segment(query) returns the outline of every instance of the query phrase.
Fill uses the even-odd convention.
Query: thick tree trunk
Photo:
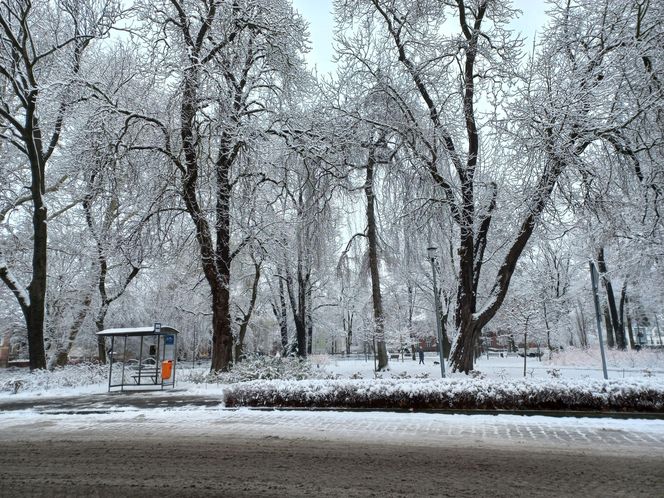
[[[472,314],[468,308],[465,307],[458,311],[459,314],[457,318],[459,322],[458,328],[460,332],[454,349],[451,354],[451,361],[453,365],[454,371],[460,371],[466,374],[473,370],[475,346],[481,335],[481,328],[478,327],[472,318]]]
[[[231,190],[230,179],[231,157],[232,153],[230,143],[231,139],[225,132],[222,136],[219,154],[215,167],[216,177],[216,196],[215,219],[216,244],[215,255],[217,279],[221,281],[218,287],[219,296],[218,301],[215,305],[218,316],[217,326],[213,328],[213,350],[212,367],[215,371],[227,370],[232,362],[233,346],[230,306],[230,286],[232,257],[230,247],[231,242],[230,209]]]
[[[232,363],[233,343],[231,331],[231,320],[229,310],[230,297],[227,285],[223,285],[213,292],[212,301],[212,360],[211,371],[227,371]]]
[[[296,330],[297,350],[297,354],[299,357],[306,358],[307,354],[306,337],[306,325],[303,319],[300,319],[300,317],[294,317],[294,321]]]
[[[364,188],[367,201],[366,216],[367,214],[367,233],[372,296],[374,323],[374,333],[378,363],[376,369],[380,371],[384,370],[388,364],[388,359],[384,333],[384,318],[380,283],[377,231],[375,217],[375,200],[373,190],[375,159],[375,151],[376,145],[372,145],[370,149],[366,169],[366,179]]]
[[[29,364],[31,370],[46,368],[46,358],[44,344],[45,299],[47,280],[47,209],[41,196],[45,189],[44,180],[44,170],[41,159],[34,157],[32,161],[33,183],[32,187],[33,203],[33,243],[32,278],[28,290],[30,301],[27,317],[27,329],[29,353]]]

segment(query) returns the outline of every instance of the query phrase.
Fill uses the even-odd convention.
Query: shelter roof
[[[139,327],[119,328],[107,329],[97,333],[97,335],[110,337],[115,336],[121,337],[124,336],[141,336],[164,335],[178,334],[179,332],[171,326],[161,326],[160,332],[156,332],[154,326],[150,326],[148,327]]]

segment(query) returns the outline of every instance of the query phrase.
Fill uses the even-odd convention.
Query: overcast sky
[[[308,56],[308,62],[318,67],[319,72],[327,72],[334,69],[331,60],[333,53],[332,43],[333,31],[332,0],[293,0],[293,4],[309,24],[312,51]],[[513,27],[524,35],[529,38],[544,25],[546,19],[545,8],[545,0],[514,0],[513,4],[523,12],[522,16],[513,23]]]

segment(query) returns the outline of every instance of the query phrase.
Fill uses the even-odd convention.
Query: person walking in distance
[[[421,346],[420,346],[418,350],[419,358],[419,364],[424,364],[424,352]]]

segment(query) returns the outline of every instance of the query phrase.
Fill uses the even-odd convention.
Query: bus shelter
[[[161,389],[175,386],[175,374],[177,350],[177,336],[179,332],[174,328],[156,323],[151,327],[117,328],[104,330],[97,333],[98,336],[110,338],[108,392],[117,387],[122,391],[128,388],[140,388],[146,386],[157,386]]]

